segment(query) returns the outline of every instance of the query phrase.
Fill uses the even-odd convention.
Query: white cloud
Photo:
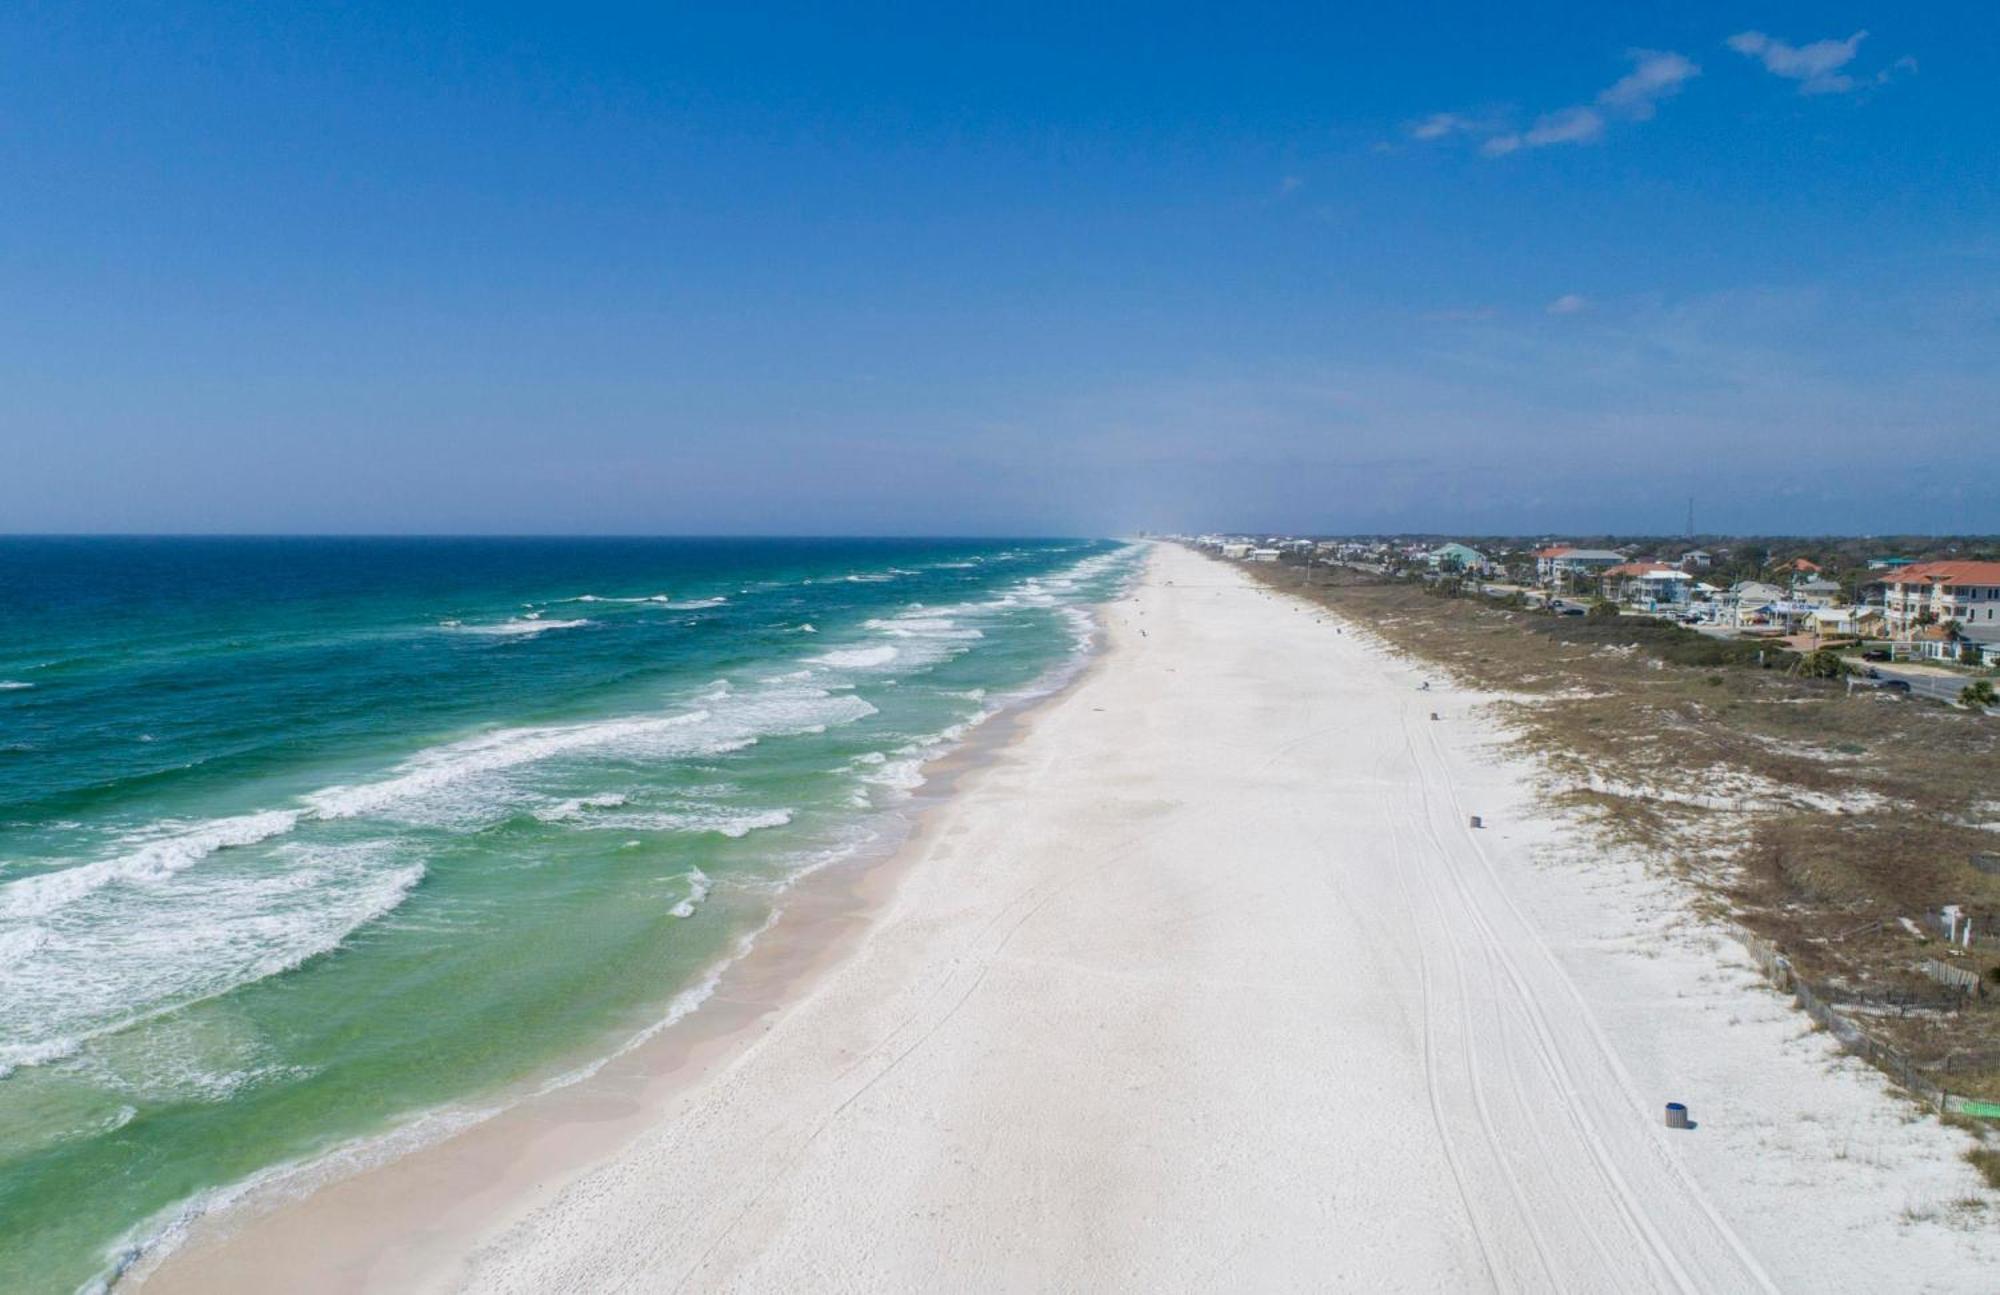
[[[1604,118],[1595,108],[1575,106],[1542,115],[1528,131],[1494,136],[1484,143],[1481,150],[1489,156],[1503,156],[1524,147],[1536,148],[1561,143],[1582,143],[1595,142],[1602,138],[1605,126]]]
[[[1409,133],[1414,139],[1429,140],[1441,138],[1467,127],[1470,123],[1456,113],[1439,112],[1410,125]]]
[[[1700,75],[1700,68],[1690,60],[1676,52],[1635,49],[1628,54],[1636,63],[1632,71],[1599,94],[1596,101],[1599,105],[1639,120],[1651,119],[1655,114],[1658,101],[1676,94],[1686,82]]]
[[[1888,67],[1877,71],[1874,80],[1875,84],[1884,85],[1903,74],[1914,75],[1918,70],[1918,61],[1912,56],[1906,55],[1899,58]]]
[[[1543,147],[1551,144],[1594,142],[1603,136],[1605,123],[1603,116],[1593,108],[1579,106],[1562,109],[1542,116],[1524,136],[1524,142],[1531,147]]]
[[[1491,157],[1505,156],[1526,148],[1538,148],[1556,144],[1597,142],[1606,135],[1607,113],[1632,120],[1652,119],[1660,101],[1675,94],[1690,80],[1700,75],[1700,68],[1685,56],[1669,51],[1635,49],[1627,52],[1635,67],[1597,95],[1591,104],[1577,104],[1540,115],[1526,130],[1507,130],[1499,125],[1446,112],[1434,114],[1410,125],[1409,134],[1417,140],[1435,140],[1458,134],[1484,136],[1480,151]]]
[[[1588,309],[1589,303],[1583,296],[1573,293],[1567,293],[1556,298],[1547,305],[1546,312],[1552,315],[1568,315],[1580,313]]]
[[[1859,31],[1844,40],[1824,39],[1802,46],[1796,46],[1753,29],[1730,36],[1725,43],[1738,53],[1758,59],[1768,71],[1778,76],[1799,82],[1799,94],[1845,93],[1856,86],[1855,78],[1842,70],[1854,59],[1867,32]]]

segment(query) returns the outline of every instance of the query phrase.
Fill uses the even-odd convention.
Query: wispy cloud
[[[1677,52],[1635,49],[1627,52],[1634,65],[1631,71],[1595,96],[1591,103],[1573,105],[1539,115],[1526,130],[1512,130],[1453,113],[1436,113],[1411,125],[1410,136],[1420,140],[1435,140],[1458,134],[1484,136],[1480,151],[1493,158],[1549,145],[1594,143],[1602,140],[1613,117],[1642,122],[1655,116],[1659,102],[1679,92],[1688,81],[1700,75],[1700,67]]]
[[[1575,106],[1542,115],[1528,131],[1494,136],[1485,142],[1481,150],[1490,156],[1503,156],[1524,147],[1535,148],[1561,143],[1582,143],[1595,142],[1602,138],[1605,128],[1605,116],[1593,107]]]
[[[1411,124],[1408,132],[1414,139],[1427,140],[1442,138],[1467,127],[1469,123],[1459,114],[1440,112]]]
[[[1546,307],[1546,313],[1553,315],[1571,315],[1581,313],[1588,309],[1589,303],[1585,297],[1575,293],[1566,293],[1552,300]]]
[[[1798,93],[1806,95],[1849,92],[1857,86],[1857,80],[1846,69],[1856,56],[1867,31],[1859,31],[1844,39],[1823,39],[1798,47],[1754,29],[1730,36],[1725,43],[1736,52],[1759,60],[1768,71],[1777,76],[1799,82]],[[1913,69],[1915,60],[1905,60]]]
[[[1686,82],[1700,75],[1699,66],[1676,52],[1634,49],[1627,54],[1636,62],[1633,70],[1598,95],[1597,102],[1600,106],[1638,120],[1648,120],[1655,115],[1657,102],[1679,92]]]

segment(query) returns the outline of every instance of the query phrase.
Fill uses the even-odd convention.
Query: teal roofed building
[[[1484,554],[1477,550],[1461,543],[1451,542],[1432,550],[1426,556],[1427,564],[1435,569],[1453,569],[1471,572],[1484,572],[1490,565]]]

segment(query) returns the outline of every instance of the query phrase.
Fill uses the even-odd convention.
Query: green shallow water
[[[1008,700],[1048,686],[1079,658],[1090,604],[1110,595],[1133,568],[1137,551],[1102,542],[349,541],[0,540],[0,595],[17,629],[1,645],[0,776],[0,1290],[71,1290],[114,1276],[142,1247],[259,1174],[475,1111],[653,1027],[760,924],[801,869],[853,852],[892,828],[921,762]]]

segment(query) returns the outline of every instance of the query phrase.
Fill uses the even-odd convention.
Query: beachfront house
[[[1565,546],[1556,546],[1537,551],[1537,583],[1546,588],[1563,591],[1595,587],[1601,573],[1624,562],[1625,556],[1614,551],[1584,549]]]
[[[1898,654],[1925,659],[1960,660],[1970,650],[1989,663],[2000,663],[2000,562],[1958,561],[1923,562],[1898,569],[1885,575],[1884,618],[1889,637],[1896,643]]]
[[[1841,587],[1838,582],[1817,575],[1794,578],[1791,590],[1791,600],[1817,607],[1830,606],[1840,601],[1842,594]]]
[[[1602,576],[1604,597],[1651,611],[1682,611],[1688,606],[1695,581],[1691,575],[1677,567],[1655,562],[1634,562],[1616,565],[1605,570]]]
[[[1220,545],[1220,553],[1225,559],[1238,560],[1248,559],[1254,548],[1250,543],[1238,542],[1225,542]]]
[[[1881,638],[1885,632],[1881,608],[1861,605],[1825,605],[1815,607],[1810,614],[1808,623],[1815,634],[1820,637]]]
[[[1251,562],[1265,562],[1274,563],[1280,560],[1280,550],[1274,547],[1251,548],[1248,557]]]
[[[1430,551],[1425,558],[1427,566],[1433,570],[1446,571],[1458,571],[1470,574],[1484,574],[1493,566],[1483,553],[1462,543],[1450,542]]]
[[[1780,587],[1759,581],[1743,581],[1735,584],[1718,600],[1722,605],[1725,614],[1718,618],[1738,629],[1766,628],[1772,625],[1774,614],[1780,605],[1787,602],[1786,591]]]

